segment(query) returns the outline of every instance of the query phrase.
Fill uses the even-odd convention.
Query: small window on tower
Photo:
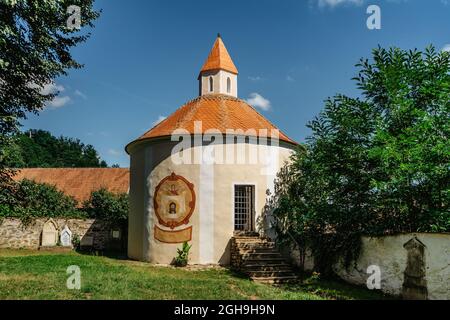
[[[231,91],[231,80],[228,76],[227,81],[227,93],[230,93]]]
[[[213,79],[211,76],[209,79],[209,91],[212,92],[213,92]]]

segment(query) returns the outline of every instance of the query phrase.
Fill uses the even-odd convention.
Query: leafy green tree
[[[106,161],[100,160],[99,154],[92,145],[85,145],[80,140],[64,137],[54,137],[50,132],[42,130],[29,130],[24,133],[20,133],[14,136],[14,141],[7,149],[7,158],[9,167],[17,168],[52,167],[107,167]]]
[[[20,168],[25,167],[25,162],[22,156],[22,151],[21,147],[17,144],[17,139],[12,139],[6,148],[3,150],[4,160],[3,160],[7,167],[12,168]]]
[[[69,6],[74,5],[80,7],[82,31],[84,27],[93,27],[93,22],[100,14],[92,8],[94,0],[44,0],[40,1],[28,0],[2,0],[0,4],[0,185],[5,188],[11,181],[12,170],[8,169],[4,151],[11,142],[11,135],[15,135],[20,120],[26,118],[26,112],[37,113],[42,110],[46,103],[55,97],[55,93],[46,94],[43,90],[45,86],[50,84],[58,77],[66,74],[68,69],[83,67],[71,55],[70,50],[77,45],[87,40],[89,33],[84,33],[67,23],[70,15],[67,11]]]
[[[124,193],[125,194],[116,194],[112,193],[105,189],[100,189],[100,190],[92,192],[90,199],[83,204],[84,210],[88,213],[89,217],[94,218],[100,219],[109,222],[114,225],[122,225],[126,224],[128,217],[129,204],[128,201],[128,195]]]
[[[361,235],[381,235],[405,232],[437,232],[450,231],[450,142],[450,55],[446,52],[438,52],[430,46],[425,52],[378,48],[373,51],[373,60],[362,59],[358,65],[359,73],[354,79],[361,92],[360,99],[339,95],[327,100],[324,109],[317,118],[309,123],[312,133],[304,151],[296,152],[292,162],[279,175],[276,198],[272,199],[279,233],[287,242],[297,238],[297,243],[307,244],[312,250],[318,267],[324,273],[331,273],[331,265],[343,256],[347,265],[356,258],[359,252]]]

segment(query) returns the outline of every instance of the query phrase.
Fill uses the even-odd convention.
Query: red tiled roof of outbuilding
[[[128,193],[129,187],[129,168],[25,168],[23,169],[18,169],[17,174],[13,177],[16,182],[25,179],[32,180],[36,182],[49,184],[54,186],[59,190],[76,199],[80,205],[86,200],[88,200],[92,192],[104,188],[113,193]]]

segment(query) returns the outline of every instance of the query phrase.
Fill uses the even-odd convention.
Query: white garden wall
[[[368,277],[367,268],[372,265],[379,266],[381,273],[381,291],[393,295],[412,298],[416,297],[404,288],[405,280],[405,271],[408,265],[408,249],[410,254],[408,272],[410,281],[412,274],[415,281],[425,287],[426,293],[422,298],[419,294],[416,298],[439,299],[450,300],[450,234],[412,233],[381,237],[363,237],[361,254],[356,264],[352,263],[347,271],[340,263],[332,267],[340,277],[350,283],[366,286]],[[309,255],[305,262],[305,269],[309,270],[313,269],[313,259]],[[415,270],[419,270],[423,263],[423,279],[414,276]],[[298,263],[298,250],[293,250],[291,256],[294,262]],[[416,243],[420,248],[411,249],[407,244]],[[423,245],[423,259],[416,255]]]

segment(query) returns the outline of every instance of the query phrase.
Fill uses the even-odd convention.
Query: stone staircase
[[[252,280],[263,283],[278,284],[297,281],[298,277],[291,266],[275,247],[275,243],[261,238],[255,233],[244,233],[246,234],[235,235],[231,241],[231,267],[235,270],[247,274]]]

